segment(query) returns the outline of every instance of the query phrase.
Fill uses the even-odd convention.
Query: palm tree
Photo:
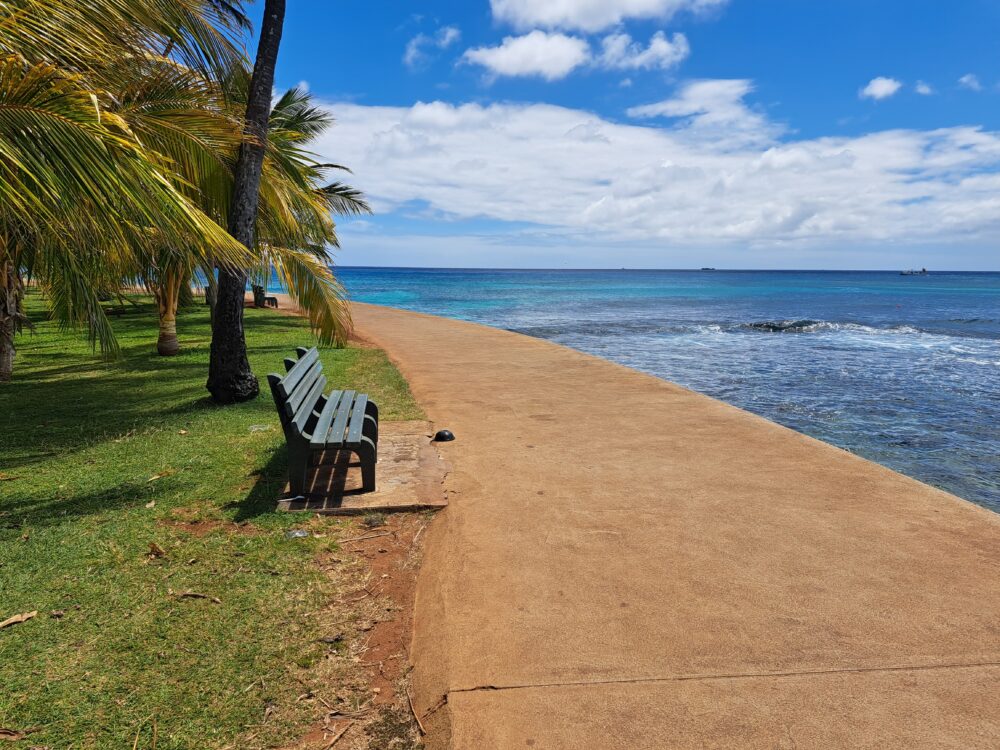
[[[205,0],[90,0],[86,3],[67,3],[62,0],[11,0],[4,4],[7,15],[0,25],[0,380],[11,378],[14,355],[14,334],[24,322],[22,300],[25,276],[30,276],[45,289],[53,310],[63,321],[88,325],[92,338],[107,351],[115,351],[114,338],[98,299],[112,276],[120,279],[138,265],[136,252],[153,244],[169,244],[225,265],[245,266],[252,261],[245,247],[236,242],[176,188],[182,181],[164,156],[147,147],[113,109],[114,69],[124,61],[135,64],[172,45],[172,58],[198,71],[224,71],[241,57],[227,30],[232,21],[215,1]]]
[[[224,278],[245,278],[247,268],[276,269],[305,310],[321,340],[344,342],[350,325],[342,290],[327,267],[326,246],[338,244],[330,212],[355,213],[369,210],[358,192],[340,183],[319,187],[326,170],[338,167],[318,163],[303,147],[330,123],[302,92],[291,91],[270,111],[264,134],[234,111],[241,102],[255,119],[268,71],[250,77],[230,36],[248,25],[238,0],[91,0],[87,3],[66,3],[61,0],[15,0],[4,4],[13,12],[0,26],[0,380],[11,377],[15,335],[27,322],[23,309],[24,279],[29,278],[42,287],[52,310],[63,322],[86,325],[94,343],[110,354],[117,350],[114,336],[99,300],[124,285],[146,285],[155,297],[160,314],[159,352],[176,352],[176,309],[195,268],[219,269]],[[284,3],[268,3],[260,58],[276,55]],[[250,236],[237,242],[221,228],[244,222],[251,197],[254,202]],[[245,188],[255,180],[248,158],[264,151],[252,197]]]
[[[116,112],[145,145],[168,159],[178,180],[176,187],[207,216],[223,227],[231,189],[233,160],[241,139],[240,123],[220,84],[170,60],[157,59],[133,66],[121,76],[123,83],[116,92]],[[142,249],[140,276],[133,282],[144,284],[156,300],[159,316],[158,352],[163,355],[177,354],[176,316],[180,295],[189,285],[195,266],[211,261],[206,255],[168,242],[152,242]]]
[[[247,248],[253,247],[271,95],[285,12],[285,0],[265,0],[259,44],[248,93],[245,126],[246,139],[241,146],[236,168],[232,204],[228,223],[230,235]],[[243,324],[243,307],[247,275],[243,271],[221,268],[216,303],[213,319],[209,377],[207,387],[214,400],[220,403],[233,403],[255,398],[259,392],[259,383],[249,367]]]
[[[356,214],[370,211],[360,192],[340,183],[322,186],[326,171],[345,167],[319,163],[306,147],[332,124],[332,118],[307,93],[294,87],[277,100],[269,114],[253,255],[260,273],[275,267],[302,308],[309,311],[319,338],[338,343],[346,340],[349,318],[342,291],[329,270],[325,247],[338,244],[331,213]],[[246,97],[250,74],[242,67],[230,71],[223,82],[214,83],[173,62],[151,61],[140,67],[131,66],[131,77],[116,94],[116,111],[145,144],[168,158],[183,181],[178,186],[202,211],[224,227],[233,193],[233,171],[241,136],[237,115],[231,113]],[[180,294],[188,288],[195,268],[205,259],[179,251],[173,246],[153,246],[145,259],[140,281],[153,293],[159,310],[160,326],[157,349],[164,356],[177,353],[176,316]]]
[[[327,247],[339,245],[331,214],[358,214],[370,211],[361,193],[341,183],[322,184],[327,170],[346,168],[318,162],[305,148],[333,123],[327,112],[315,106],[309,94],[293,87],[276,102],[270,111],[253,251],[257,276],[266,277],[273,267],[302,309],[306,310],[321,341],[344,343],[351,325],[342,289],[328,267]],[[153,85],[143,82],[134,96],[122,96],[121,113],[146,142],[150,142],[183,166],[180,170],[189,184],[199,186],[193,198],[205,213],[224,225],[232,190],[232,160],[226,157],[226,145],[235,157],[239,137],[231,120],[218,120],[207,104],[192,98],[193,87],[169,85],[155,80]],[[147,261],[142,280],[157,300],[160,322],[157,350],[164,355],[177,353],[176,314],[181,292],[187,288],[199,259],[166,246],[157,248]],[[244,97],[246,77],[235,70],[226,86],[236,100]]]
[[[21,318],[22,273],[28,270],[48,292],[58,315],[67,322],[84,323],[106,351],[114,351],[114,339],[98,300],[96,279],[137,266],[136,251],[154,242],[168,243],[231,265],[247,266],[250,254],[177,190],[161,157],[145,148],[123,120],[101,104],[101,97],[78,76],[66,73],[46,63],[32,63],[12,55],[0,61],[0,271],[0,366],[0,379],[10,379],[13,360],[13,335]]]

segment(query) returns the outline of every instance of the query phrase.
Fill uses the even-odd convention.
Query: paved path
[[[359,304],[354,313],[361,333],[389,351],[436,426],[453,429],[458,440],[442,448],[455,468],[447,481],[451,505],[431,526],[418,585],[414,642],[415,703],[421,714],[448,700],[425,719],[431,747],[480,748],[921,748],[1000,748],[1000,516],[757,417],[655,378],[542,341],[474,325]]]

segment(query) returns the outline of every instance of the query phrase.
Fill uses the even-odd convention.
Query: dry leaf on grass
[[[25,731],[19,731],[7,728],[0,727],[0,740],[15,741],[22,739],[29,733]]]
[[[37,611],[32,611],[14,615],[0,623],[0,629],[2,629],[13,625],[22,623],[33,618],[37,615]]]
[[[8,474],[0,471],[0,481],[12,481],[17,479],[19,477],[12,475]]]
[[[155,481],[162,478],[167,477],[177,472],[173,469],[167,469],[163,471],[153,475],[147,480],[148,483]]]
[[[149,509],[155,507],[156,503],[156,500],[152,500],[145,504],[145,508]]]
[[[149,547],[148,556],[151,558],[161,558],[166,555],[165,551],[157,544],[154,542],[150,542]]]
[[[182,598],[205,599],[217,604],[222,604],[221,600],[217,597],[211,596],[197,592],[187,591],[176,594],[177,598]]]

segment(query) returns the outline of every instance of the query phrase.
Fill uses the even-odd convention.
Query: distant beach
[[[721,399],[1000,512],[1000,294],[1000,273],[937,273],[913,277],[891,272],[581,271],[392,269],[341,267],[336,270],[353,299],[480,322],[561,343],[636,368]]]

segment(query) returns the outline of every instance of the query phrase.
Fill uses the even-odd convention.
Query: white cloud
[[[597,62],[603,67],[618,70],[639,69],[667,69],[678,64],[690,55],[690,46],[684,34],[676,33],[669,39],[663,31],[658,31],[652,37],[648,46],[644,48],[633,41],[630,35],[622,32],[611,34],[602,39],[602,50]]]
[[[876,77],[869,82],[859,93],[860,98],[866,98],[878,101],[888,98],[896,94],[902,86],[902,83],[898,80],[886,77]]]
[[[745,79],[711,79],[691,82],[683,86],[672,99],[634,107],[627,110],[628,116],[636,118],[652,118],[656,117],[683,118],[682,126],[692,135],[719,139],[719,144],[732,145],[736,143],[769,141],[781,133],[782,127],[770,122],[761,114],[749,108],[744,100],[753,90],[752,82]]]
[[[467,50],[462,59],[486,67],[493,75],[510,76],[538,76],[550,81],[563,78],[576,68],[586,63],[590,58],[590,46],[582,39],[557,33],[551,33],[535,30],[528,34],[516,37],[506,37],[500,45],[495,47],[481,47]]]
[[[691,86],[659,110],[684,119],[657,127],[613,123],[589,112],[543,104],[473,104],[419,103],[409,107],[370,107],[347,103],[332,107],[340,125],[319,144],[322,156],[354,168],[353,181],[367,192],[380,215],[419,206],[425,217],[528,223],[532,230],[492,230],[492,247],[546,245],[570,258],[583,239],[591,246],[744,248],[841,247],[893,243],[1000,242],[1000,134],[968,126],[933,130],[892,130],[857,136],[783,140],[769,136],[777,127],[741,103],[750,82],[725,82],[717,88],[704,81]],[[718,137],[704,138],[706,123],[705,117]],[[748,131],[755,121],[761,130],[754,138]]]
[[[403,58],[404,63],[411,68],[417,68],[426,63],[429,57],[428,50],[432,49],[445,50],[459,40],[461,36],[460,30],[453,26],[445,26],[438,29],[435,34],[431,35],[421,33],[410,40],[406,47]]]
[[[971,73],[962,76],[958,82],[961,87],[974,91],[981,91],[983,87],[977,76]]]
[[[602,39],[600,53],[595,57],[588,42],[580,37],[535,30],[525,35],[505,38],[499,46],[474,48],[466,51],[463,57],[465,61],[484,66],[497,76],[538,76],[550,81],[564,78],[573,71],[587,65],[606,70],[635,70],[668,69],[682,62],[691,52],[686,36],[678,32],[669,38],[661,31],[655,33],[645,48],[624,32],[609,34]]]
[[[460,39],[461,34],[457,27],[449,26],[438,30],[438,44],[442,47],[447,47],[456,42]]]
[[[726,4],[727,0],[491,0],[492,13],[495,19],[523,30],[540,27],[595,32],[612,27],[628,19],[660,19],[665,21],[682,11],[699,12],[721,7]]]
[[[923,81],[918,81],[915,87],[915,91],[919,94],[925,96],[933,95],[935,93],[933,87]]]

